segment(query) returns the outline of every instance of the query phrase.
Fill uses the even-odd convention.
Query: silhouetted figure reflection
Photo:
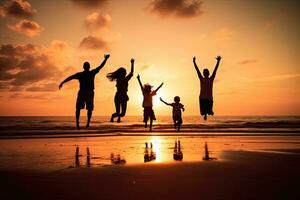
[[[152,86],[148,84],[143,85],[140,79],[140,77],[138,74],[137,78],[142,91],[143,97],[143,105],[142,103],[144,110],[144,118],[143,122],[145,123],[145,128],[147,128],[147,124],[149,119],[150,119],[150,126],[149,131],[152,131],[152,128],[153,120],[157,120],[156,119],[152,106],[153,108],[153,96],[155,96],[158,90],[162,87],[163,83],[161,83],[161,84],[156,90],[152,91]]]
[[[207,161],[212,160],[216,160],[216,158],[212,157],[209,156],[209,152],[207,143],[205,141],[204,151],[204,155],[203,160]]]
[[[121,159],[121,157],[119,153],[116,157],[115,157],[113,153],[111,153],[111,163],[116,165],[125,164],[126,162],[126,160],[125,159]]]
[[[184,105],[180,103],[180,98],[179,96],[175,96],[174,99],[174,103],[169,103],[165,102],[161,97],[160,100],[167,105],[172,106],[173,110],[172,108],[172,115],[174,124],[174,128],[179,132],[182,124],[182,117],[181,108],[183,112],[185,109],[184,110]]]
[[[63,84],[74,79],[80,80],[79,81],[80,85],[80,89],[78,92],[76,106],[76,126],[78,130],[80,129],[79,122],[80,114],[80,110],[85,108],[86,106],[87,114],[87,122],[86,126],[88,129],[92,115],[92,112],[94,108],[94,82],[95,76],[104,66],[107,60],[110,56],[109,54],[105,55],[104,54],[104,59],[102,63],[96,68],[92,70],[90,70],[90,65],[88,62],[84,62],[83,66],[84,70],[84,71],[76,73],[77,74],[72,75],[64,80],[64,81],[60,83],[59,88],[60,89],[62,88]]]
[[[210,76],[209,77],[210,73],[208,69],[204,69],[203,72],[204,78],[202,75],[196,63],[196,57],[193,57],[193,60],[194,66],[197,72],[198,77],[200,80],[201,87],[199,99],[200,112],[203,117],[204,115],[204,120],[207,120],[207,115],[214,115],[213,108],[213,84],[216,74],[221,58],[222,57],[218,56],[216,58],[217,62],[212,75]]]
[[[114,72],[107,74],[107,78],[111,81],[116,81],[116,83],[117,91],[115,95],[114,100],[116,111],[116,112],[112,114],[111,119],[110,121],[113,122],[115,117],[118,117],[117,122],[121,122],[121,117],[124,117],[126,113],[127,106],[127,102],[129,98],[127,94],[128,88],[128,83],[131,78],[132,78],[134,71],[134,60],[132,57],[131,62],[131,69],[130,73],[126,76],[126,69],[122,67],[121,67],[117,70]],[[120,109],[122,110],[120,114]]]
[[[153,146],[151,142],[150,144],[150,148],[149,150],[148,143],[145,143],[144,159],[145,164],[147,162],[148,162],[152,161],[156,159],[156,154],[153,150]]]
[[[79,147],[76,147],[75,160],[75,166],[78,167],[80,166],[80,162],[79,158],[80,156],[79,151]]]
[[[181,145],[180,140],[176,141],[175,142],[173,157],[174,160],[179,160],[180,162],[183,158],[183,154],[181,150]]]
[[[86,151],[87,149],[86,159],[86,163],[87,167],[90,167],[91,166],[90,157],[90,151],[88,146],[87,148]]]

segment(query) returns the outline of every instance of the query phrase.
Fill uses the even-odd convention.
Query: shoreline
[[[281,130],[275,129],[277,130],[196,130],[192,131],[190,130],[178,132],[170,130],[168,131],[155,130],[151,132],[147,131],[135,130],[130,130],[126,131],[122,130],[114,130],[116,131],[107,130],[103,131],[99,130],[46,130],[37,130],[15,131],[10,131],[6,134],[5,131],[0,131],[0,140],[9,139],[25,139],[56,138],[68,138],[91,137],[95,137],[130,136],[194,136],[198,137],[205,136],[300,136],[300,130],[296,129],[288,130]]]

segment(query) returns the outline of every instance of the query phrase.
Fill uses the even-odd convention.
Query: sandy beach
[[[118,137],[109,137],[41,139],[28,139],[0,140],[1,154],[0,175],[1,179],[1,199],[116,199],[242,199],[298,199],[300,195],[298,188],[300,176],[300,140],[298,136],[230,136],[225,137],[215,136],[206,137],[194,136],[126,136]],[[153,143],[153,149],[156,153],[156,159],[151,162],[144,163],[143,157],[144,153],[144,142]],[[176,161],[172,158],[174,142],[178,139],[182,142],[183,161]],[[126,160],[126,164],[113,164],[109,158],[111,153],[121,154],[121,158]],[[211,156],[218,160],[203,161],[204,150],[202,145],[207,142]],[[75,150],[76,146],[80,147],[80,164],[75,166]],[[89,147],[91,154],[90,166],[87,163],[85,149]],[[8,154],[8,149],[15,149]]]

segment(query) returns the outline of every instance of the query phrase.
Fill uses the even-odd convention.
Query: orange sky
[[[250,1],[232,0],[228,1],[144,0],[119,1],[115,0],[98,0],[90,1],[72,0],[32,1],[16,0],[14,1],[1,1],[0,14],[0,71],[0,115],[73,115],[78,87],[77,80],[67,83],[60,92],[57,85],[67,76],[82,70],[82,62],[89,61],[94,68],[102,61],[104,53],[110,53],[111,57],[101,72],[97,75],[95,85],[95,115],[109,115],[114,112],[115,83],[108,81],[106,74],[124,65],[129,72],[131,56],[136,59],[135,77],[129,82],[129,92],[128,115],[142,115],[142,97],[136,78],[137,73],[141,74],[142,81],[157,86],[162,82],[165,83],[154,101],[154,109],[157,115],[171,115],[171,109],[158,101],[160,96],[170,103],[177,94],[186,108],[185,115],[199,115],[198,99],[200,86],[192,61],[192,56],[197,56],[197,63],[201,70],[206,67],[212,71],[215,64],[215,55],[223,56],[214,86],[214,111],[218,115],[300,115],[299,87],[300,79],[300,69],[298,63],[300,44],[299,3],[295,1],[278,0],[270,1],[254,0]]]

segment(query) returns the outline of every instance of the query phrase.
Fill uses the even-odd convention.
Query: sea
[[[110,123],[110,116],[93,116],[91,123],[89,128],[85,128],[86,119],[85,115],[81,117],[81,130],[79,131],[75,130],[75,116],[0,116],[0,137],[4,136],[7,137],[11,136],[44,135],[67,134],[90,133],[106,134],[113,133],[147,133],[148,129],[144,127],[142,116],[127,116],[122,119],[121,123]],[[300,116],[210,116],[206,122],[201,116],[184,116],[181,131],[183,133],[196,133],[200,134],[209,133],[224,133],[255,134],[259,133],[270,134],[296,134],[300,133]],[[153,129],[153,133],[176,133],[171,116],[157,116],[157,120],[154,122]]]

